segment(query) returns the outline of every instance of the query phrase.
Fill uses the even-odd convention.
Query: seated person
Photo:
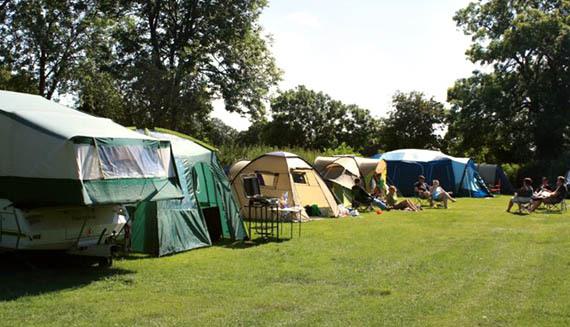
[[[373,205],[383,210],[388,209],[384,202],[372,196],[368,193],[366,191],[360,184],[360,179],[355,179],[354,184],[352,188],[353,202],[353,207],[357,207],[360,204],[369,206]]]
[[[553,192],[547,197],[534,201],[529,211],[529,212],[533,212],[539,206],[543,203],[548,204],[557,204],[561,202],[566,198],[567,194],[567,190],[566,181],[562,175],[557,178],[556,188],[554,192]]]
[[[423,175],[419,175],[418,177],[418,181],[414,185],[414,191],[417,197],[421,198],[422,199],[431,199],[430,195],[429,186],[425,181],[425,177]]]
[[[551,186],[549,185],[549,181],[547,177],[542,177],[542,182],[540,186],[537,190],[532,196],[532,200],[534,200],[547,197],[551,194],[553,190]]]
[[[531,202],[531,198],[533,194],[532,179],[528,178],[523,179],[523,184],[519,190],[515,193],[513,198],[510,199],[508,206],[506,211],[509,212],[515,202],[520,208],[521,204],[527,204]]]
[[[432,196],[431,199],[430,204],[433,205],[433,201],[443,202],[444,206],[444,208],[448,209],[448,201],[456,202],[456,200],[447,192],[440,186],[439,180],[435,179],[432,183],[432,188],[431,186],[430,192]]]
[[[386,196],[386,203],[389,209],[402,210],[414,211],[418,211],[419,210],[417,206],[411,201],[407,199],[403,200],[400,202],[398,202],[397,194],[396,190],[397,191],[395,186],[391,186],[388,188],[388,192]]]

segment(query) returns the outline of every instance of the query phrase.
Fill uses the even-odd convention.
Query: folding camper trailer
[[[0,157],[0,248],[18,250],[62,250],[70,253],[102,257],[108,264],[112,246],[109,242],[121,229],[127,219],[126,213],[121,205],[151,199],[157,200],[182,197],[169,143],[131,131],[107,119],[95,117],[61,105],[38,96],[12,92],[0,91],[0,148],[3,153]]]

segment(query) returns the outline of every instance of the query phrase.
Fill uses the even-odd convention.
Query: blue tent
[[[424,175],[429,185],[433,179],[438,179],[441,185],[445,190],[453,192],[455,196],[462,196],[479,198],[492,196],[478,172],[473,160],[469,158],[456,158],[437,151],[413,149],[402,149],[382,154],[381,159],[385,160],[387,164],[387,173],[388,183],[395,185],[404,196],[414,196],[414,183],[417,181],[418,175]]]

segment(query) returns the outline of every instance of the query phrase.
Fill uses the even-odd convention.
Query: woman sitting
[[[543,203],[546,204],[557,204],[562,202],[566,198],[567,192],[566,180],[563,176],[559,176],[557,179],[556,187],[555,191],[548,196],[544,198],[535,200],[530,208],[529,212],[533,212],[539,206]]]
[[[432,200],[438,202],[443,202],[444,208],[448,209],[448,201],[455,202],[457,201],[447,192],[440,186],[439,180],[435,179],[434,181],[433,179],[432,186],[430,191],[432,198]]]
[[[515,203],[519,206],[519,212],[522,204],[523,205],[531,203],[531,198],[533,194],[532,179],[528,178],[523,179],[523,184],[521,188],[515,193],[513,198],[510,200],[506,211],[509,212]]]
[[[389,209],[400,210],[414,211],[418,211],[418,207],[411,201],[407,199],[398,202],[397,194],[395,186],[389,186],[387,195],[386,196],[386,203]]]
[[[542,177],[542,183],[533,195],[532,198],[533,201],[540,199],[542,199],[550,196],[553,191],[549,184],[549,181],[547,177]]]

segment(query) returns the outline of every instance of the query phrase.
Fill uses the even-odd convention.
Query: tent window
[[[343,174],[345,169],[341,166],[339,165],[335,165],[328,168],[325,175],[325,178],[330,179],[335,179],[339,177]]]
[[[257,176],[253,175],[243,176],[243,180],[244,190],[247,198],[258,196],[261,195],[259,181]]]
[[[260,186],[276,188],[279,176],[279,174],[270,173],[266,172],[256,172],[256,175]]]
[[[100,160],[101,169],[104,178],[159,177],[168,176],[167,167],[164,167],[164,163],[159,156],[158,148],[154,147],[149,147],[141,145],[124,145],[98,144],[97,148]]]
[[[293,171],[292,176],[294,183],[301,184],[308,184],[306,176],[306,173],[302,172],[294,172]]]

